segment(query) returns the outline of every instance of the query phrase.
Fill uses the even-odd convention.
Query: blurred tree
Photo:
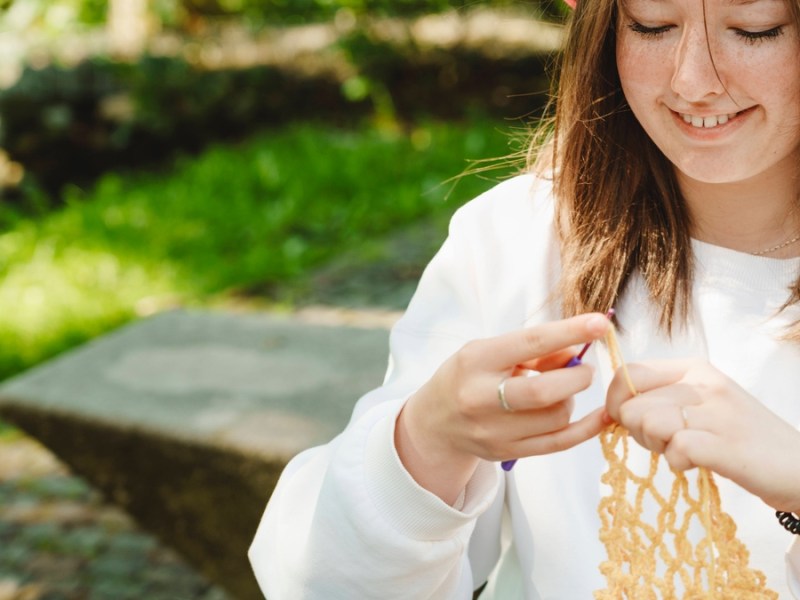
[[[182,4],[189,12],[212,16],[228,14],[230,11],[228,7],[223,5],[217,0],[183,0]],[[241,9],[240,5],[235,7]]]
[[[145,47],[149,36],[153,28],[153,19],[149,9],[148,0],[109,0],[108,4],[107,27],[110,50],[113,56],[123,58],[132,58],[141,54]]]

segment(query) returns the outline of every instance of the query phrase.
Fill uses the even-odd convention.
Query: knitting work
[[[670,469],[661,455],[652,452],[647,474],[637,474],[628,466],[629,450],[629,434],[621,425],[613,424],[601,433],[600,440],[608,468],[601,480],[612,492],[601,499],[598,510],[601,521],[600,538],[606,549],[608,558],[599,566],[608,587],[593,594],[597,600],[709,599],[730,600],[745,598],[752,600],[778,599],[777,592],[767,589],[765,574],[749,567],[749,551],[736,537],[736,526],[732,518],[722,511],[718,489],[711,473],[706,469],[698,469],[695,491],[684,473],[672,470],[673,481],[669,495],[662,495],[653,483],[660,468]],[[606,338],[613,369],[621,368],[631,392],[635,393],[620,353],[613,326]],[[644,516],[647,506],[658,511],[655,523],[647,523]],[[702,537],[693,544],[689,531],[702,532]]]

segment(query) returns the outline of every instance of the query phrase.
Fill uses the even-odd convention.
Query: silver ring
[[[514,412],[514,410],[508,403],[505,396],[505,384],[509,377],[504,377],[500,382],[497,389],[498,397],[501,407],[507,412]]]
[[[685,429],[689,429],[688,418],[688,414],[687,407],[685,406],[681,406],[680,408],[681,414],[683,421],[683,428]]]

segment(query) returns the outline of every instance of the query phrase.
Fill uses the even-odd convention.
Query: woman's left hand
[[[638,394],[633,397],[619,370],[608,389],[606,408],[610,417],[625,427],[641,446],[665,455],[670,466],[680,471],[698,467],[705,467],[735,482],[777,510],[791,511],[800,515],[800,432],[768,409],[732,380],[706,361],[698,359],[641,362],[628,365],[631,380]]]

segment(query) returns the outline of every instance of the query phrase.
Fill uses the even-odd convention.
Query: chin
[[[740,182],[746,180],[751,174],[747,173],[743,173],[738,169],[731,169],[731,164],[723,165],[704,165],[699,163],[699,161],[688,161],[684,160],[679,162],[671,161],[676,170],[686,178],[702,183],[709,184],[723,184]]]
[[[708,173],[697,173],[682,171],[680,172],[688,179],[705,184],[729,184],[743,181],[745,177],[726,176],[722,174],[709,175]]]

